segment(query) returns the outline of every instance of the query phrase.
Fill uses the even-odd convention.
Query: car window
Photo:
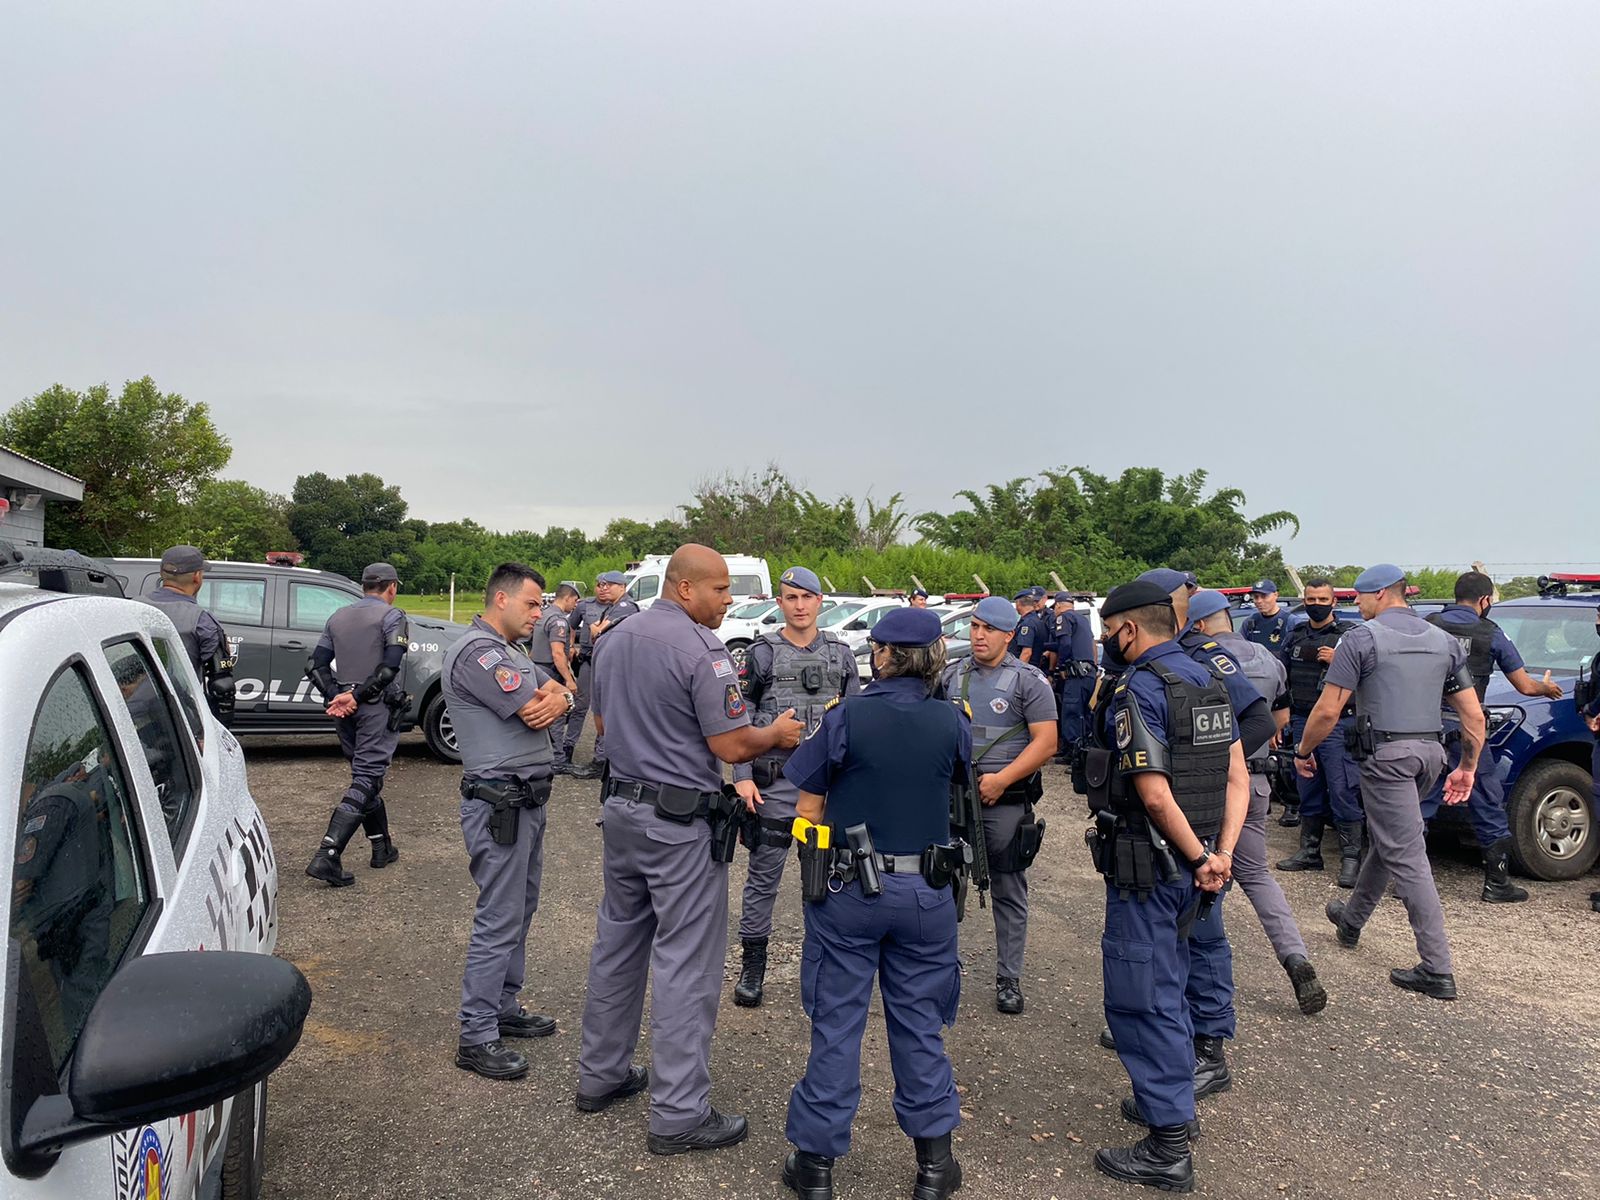
[[[190,672],[181,665],[187,662],[187,657],[181,643],[176,637],[158,633],[151,636],[159,658],[176,690],[180,706],[194,738],[198,741],[204,738],[204,726],[197,698],[190,680]]]
[[[864,603],[841,603],[820,617],[817,623],[819,628],[836,628],[847,622],[864,608]]]
[[[636,601],[651,600],[658,596],[660,589],[660,577],[655,575],[638,576],[631,581],[626,593]]]
[[[777,606],[773,600],[757,600],[734,606],[729,612],[730,617],[738,619],[758,619],[766,615]]]
[[[873,628],[880,620],[897,606],[883,606],[868,611],[860,617],[868,629]]]
[[[344,590],[317,584],[292,583],[290,590],[290,607],[289,624],[292,628],[311,631],[321,631],[332,614],[340,609],[356,602],[360,597]]]
[[[972,616],[970,612],[946,621],[943,626],[943,636],[952,639],[968,639]]]
[[[203,579],[196,601],[223,623],[262,625],[263,621],[266,586],[264,580],[238,579]]]
[[[731,591],[733,595],[752,595],[767,590],[760,576],[753,575],[731,575]]]
[[[181,733],[175,710],[175,701],[141,643],[130,641],[109,646],[106,652],[112,673],[132,719],[155,786],[176,861],[182,862],[183,850],[192,822],[197,774],[186,737]]]
[[[1519,607],[1501,604],[1493,607],[1490,618],[1498,623],[1526,661],[1529,670],[1536,673],[1548,669],[1574,671],[1589,664],[1600,647],[1596,637],[1594,609],[1563,604]]]
[[[24,759],[9,935],[21,949],[22,970],[27,974],[56,1071],[64,1066],[93,1004],[118,965],[150,903],[144,855],[124,773],[108,723],[81,665],[72,665],[53,680],[36,715]]]

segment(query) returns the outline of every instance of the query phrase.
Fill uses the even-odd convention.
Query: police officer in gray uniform
[[[576,708],[566,721],[563,737],[563,758],[569,766],[591,704],[590,671],[599,639],[628,617],[639,613],[639,607],[625,595],[627,579],[621,571],[606,571],[596,578],[596,597],[579,604],[571,623],[577,640],[576,662],[578,666],[577,681],[579,685]],[[599,778],[607,761],[604,734],[597,726],[592,762],[587,767],[573,767],[564,772],[578,779]]]
[[[1246,762],[1250,785],[1249,808],[1234,851],[1233,879],[1244,891],[1294,989],[1299,1009],[1308,1016],[1321,1011],[1327,1004],[1326,992],[1308,957],[1307,949],[1284,893],[1268,867],[1266,848],[1266,821],[1270,804],[1269,759],[1264,749]],[[1280,736],[1290,720],[1287,672],[1283,663],[1270,649],[1233,631],[1229,600],[1219,592],[1201,589],[1189,599],[1188,615],[1194,626],[1234,655],[1247,678],[1271,707]]]
[[[189,660],[204,688],[214,715],[225,725],[231,724],[235,707],[235,683],[232,673],[236,660],[229,650],[224,631],[213,615],[198,605],[196,597],[203,583],[207,563],[201,551],[190,545],[176,545],[164,552],[160,561],[160,585],[140,599],[162,611],[173,622]]]
[[[978,602],[970,624],[971,657],[946,666],[940,683],[946,697],[971,713],[974,773],[981,802],[997,944],[996,1009],[1006,1015],[1022,1014],[1025,1002],[1020,983],[1027,929],[1028,887],[1026,872],[1041,844],[1043,824],[1036,819],[1033,806],[1043,795],[1041,768],[1055,754],[1057,709],[1053,688],[1043,671],[1006,653],[1019,618],[1013,605],[993,595]]]
[[[1439,999],[1453,1000],[1457,993],[1441,906],[1425,847],[1421,800],[1443,768],[1441,694],[1459,714],[1461,725],[1460,765],[1445,779],[1444,802],[1462,804],[1470,797],[1485,733],[1485,721],[1460,642],[1413,612],[1405,602],[1405,573],[1388,563],[1364,570],[1355,583],[1363,624],[1345,633],[1338,644],[1323,689],[1295,749],[1296,770],[1305,778],[1313,771],[1313,750],[1334,728],[1352,692],[1358,709],[1353,735],[1371,847],[1348,902],[1332,901],[1326,907],[1341,946],[1352,948],[1392,878],[1396,892],[1407,909],[1421,960],[1416,968],[1391,971],[1394,985]]]
[[[766,725],[781,712],[789,709],[811,729],[818,728],[825,710],[838,699],[861,690],[855,660],[849,648],[832,634],[815,629],[822,598],[822,583],[810,569],[797,566],[783,571],[779,581],[779,604],[785,623],[781,631],[762,634],[749,647],[739,674],[754,725]],[[761,1005],[773,908],[793,840],[790,834],[799,790],[782,773],[789,752],[779,749],[733,769],[734,786],[748,810],[742,837],[751,850],[739,924],[742,955],[741,974],[734,991],[735,1004],[745,1008]]]
[[[530,1069],[526,1057],[505,1047],[502,1039],[544,1037],[557,1031],[554,1019],[522,1008],[518,996],[524,981],[527,935],[540,893],[543,844],[554,757],[549,728],[573,707],[572,693],[525,655],[519,645],[539,620],[543,575],[519,563],[506,563],[496,567],[487,584],[484,609],[445,656],[441,669],[443,691],[462,756],[460,819],[472,877],[479,891],[463,974],[457,1066],[496,1080],[520,1078]]]
[[[737,839],[737,795],[723,787],[719,760],[737,764],[799,743],[805,727],[789,712],[760,727],[753,726],[732,659],[714,632],[733,601],[728,567],[720,554],[704,545],[681,545],[668,562],[661,599],[607,634],[599,644],[592,682],[597,730],[609,736],[611,769],[602,810],[604,884],[584,1011],[577,1100],[579,1111],[595,1112],[646,1087],[646,1073],[630,1063],[639,1035],[647,976],[651,976],[652,1099],[647,1146],[656,1155],[718,1148],[742,1141],[749,1130],[743,1116],[722,1114],[710,1105],[710,1047],[721,994],[727,942],[728,866]]]
[[[379,561],[364,568],[362,576],[363,599],[332,614],[306,666],[306,675],[323,695],[328,716],[336,717],[341,746],[351,765],[352,782],[332,814],[323,842],[306,869],[307,875],[336,887],[354,884],[355,876],[343,870],[341,854],[357,827],[364,827],[371,844],[371,867],[383,868],[400,858],[391,840],[381,789],[398,741],[398,716],[403,713],[407,697],[398,679],[410,639],[405,614],[393,605],[400,584],[394,566]]]
[[[577,684],[571,668],[572,638],[571,615],[578,603],[579,593],[572,584],[561,583],[552,598],[547,597],[527,642],[528,657],[549,676],[562,682],[566,688],[576,694]]]

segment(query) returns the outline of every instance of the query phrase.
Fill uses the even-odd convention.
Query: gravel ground
[[[474,896],[456,817],[458,770],[434,761],[414,734],[404,739],[385,792],[402,861],[382,873],[368,870],[363,846],[351,846],[357,886],[330,890],[301,874],[346,774],[332,739],[246,739],[252,788],[268,819],[281,865],[279,952],[305,971],[316,996],[300,1047],[271,1082],[267,1197],[652,1197],[656,1200],[788,1196],[778,1179],[787,1096],[803,1067],[810,1029],[797,1003],[801,905],[791,874],[780,902],[766,1005],[742,1010],[725,994],[713,1052],[714,1103],[750,1117],[752,1136],[733,1150],[663,1159],[645,1152],[645,1098],[587,1117],[573,1110],[581,1004],[600,888],[595,784],[559,780],[551,805],[542,905],[531,934],[527,1006],[559,1018],[558,1035],[521,1045],[534,1065],[524,1081],[494,1084],[453,1066],[460,973]],[[1387,969],[1415,963],[1414,945],[1398,901],[1383,903],[1355,953],[1338,949],[1322,912],[1333,875],[1280,875],[1332,999],[1323,1015],[1304,1019],[1243,895],[1229,898],[1240,1019],[1232,1091],[1202,1103],[1197,1192],[1215,1197],[1580,1197],[1600,1194],[1600,1135],[1595,1122],[1600,1033],[1594,877],[1571,884],[1535,884],[1528,904],[1483,906],[1471,854],[1449,846],[1436,849],[1435,864],[1456,959],[1461,1001],[1444,1004],[1392,988]],[[1082,807],[1059,768],[1051,768],[1043,809],[1050,835],[1031,876],[1033,909],[1022,1018],[993,1011],[993,943],[988,911],[969,910],[964,947],[971,960],[959,1022],[947,1036],[964,1104],[957,1146],[969,1197],[1112,1197],[1132,1194],[1092,1169],[1093,1148],[1134,1140],[1116,1105],[1129,1087],[1116,1057],[1094,1043],[1102,1022],[1099,952],[1103,891],[1082,847]],[[894,1123],[886,1039],[875,1016],[863,1047],[863,1100],[851,1153],[835,1171],[840,1197],[910,1195],[912,1149]],[[1290,852],[1295,833],[1271,825],[1273,857]],[[737,939],[730,936],[729,985],[737,972]]]

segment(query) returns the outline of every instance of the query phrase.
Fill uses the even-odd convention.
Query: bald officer
[[[213,615],[199,606],[196,597],[203,583],[207,564],[202,551],[191,545],[176,545],[165,551],[160,561],[159,586],[139,599],[165,612],[176,628],[182,644],[197,677],[204,686],[210,707],[223,725],[231,724],[235,706],[235,683],[232,672],[235,663],[222,628]]]
[[[457,1066],[496,1080],[517,1079],[528,1072],[528,1059],[504,1046],[502,1039],[545,1037],[557,1031],[554,1019],[524,1010],[518,998],[525,977],[526,939],[540,893],[543,841],[554,758],[549,727],[574,705],[571,692],[528,658],[520,647],[539,619],[544,576],[520,563],[504,563],[495,568],[487,584],[484,609],[446,654],[441,669],[442,686],[462,756],[460,819],[472,877],[479,890],[464,968]]]
[[[604,886],[584,1008],[577,1102],[580,1111],[595,1112],[650,1085],[652,1095],[647,1146],[651,1153],[666,1155],[731,1146],[748,1135],[745,1117],[718,1112],[710,1103],[710,1047],[719,1005],[727,941],[729,837],[735,808],[723,793],[720,762],[741,763],[798,744],[806,727],[787,711],[765,726],[754,726],[730,656],[714,633],[733,601],[725,559],[708,547],[687,543],[669,559],[662,595],[651,608],[616,627],[600,642],[592,676],[597,732],[609,735],[611,770],[602,810]],[[653,1061],[650,1073],[630,1062],[638,1040],[647,976],[652,977],[651,1034]]]
[[[970,627],[971,657],[947,666],[940,680],[944,695],[972,716],[972,758],[982,809],[985,843],[988,853],[997,948],[996,1009],[1003,1014],[1020,1015],[1026,1005],[1020,984],[1028,921],[1027,869],[1038,852],[1042,830],[1032,807],[1043,796],[1041,769],[1055,751],[1057,711],[1050,683],[1041,671],[1008,655],[1007,650],[1018,620],[1014,607],[999,597],[987,597],[976,605]]]
[[[1427,855],[1420,803],[1443,767],[1441,696],[1458,712],[1461,724],[1460,764],[1445,781],[1444,803],[1461,804],[1470,797],[1485,733],[1485,721],[1460,642],[1417,615],[1405,602],[1405,573],[1390,563],[1366,569],[1354,582],[1363,623],[1342,636],[1338,644],[1323,689],[1294,751],[1296,770],[1305,778],[1314,770],[1313,751],[1333,730],[1350,696],[1356,700],[1356,752],[1371,847],[1348,902],[1330,901],[1326,909],[1343,947],[1355,949],[1363,927],[1391,880],[1412,925],[1421,961],[1416,968],[1391,970],[1391,983],[1442,1000],[1455,1000],[1457,992],[1439,897]]]
[[[749,646],[740,671],[741,685],[755,725],[766,725],[784,711],[792,711],[811,730],[817,728],[828,705],[861,689],[853,652],[833,634],[816,628],[822,597],[821,582],[812,570],[796,565],[780,575],[778,604],[785,623],[780,631],[762,634]],[[745,1008],[761,1005],[774,903],[793,842],[791,831],[799,791],[782,773],[789,752],[779,749],[733,769],[734,785],[747,810],[742,839],[751,848],[739,924],[742,955],[741,974],[734,991],[735,1004]]]

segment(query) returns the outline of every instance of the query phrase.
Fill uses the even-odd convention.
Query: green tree
[[[149,376],[125,384],[117,396],[104,383],[82,392],[57,384],[16,404],[0,418],[0,442],[83,480],[86,497],[76,508],[65,507],[51,513],[51,541],[56,545],[98,555],[153,553],[176,541],[186,521],[186,509],[230,459],[231,445],[215,426],[204,403],[190,403],[177,393],[163,393]]]
[[[210,558],[262,562],[269,551],[298,549],[298,543],[289,526],[287,498],[238,480],[209,480],[201,487],[193,501],[185,506],[182,526],[175,540],[199,546]]]
[[[417,542],[416,525],[406,522],[407,506],[397,485],[386,485],[378,475],[366,473],[335,479],[320,471],[296,479],[287,517],[290,530],[308,555],[309,565],[358,578],[363,566],[374,561],[390,561],[405,580],[410,564],[409,554]]]

